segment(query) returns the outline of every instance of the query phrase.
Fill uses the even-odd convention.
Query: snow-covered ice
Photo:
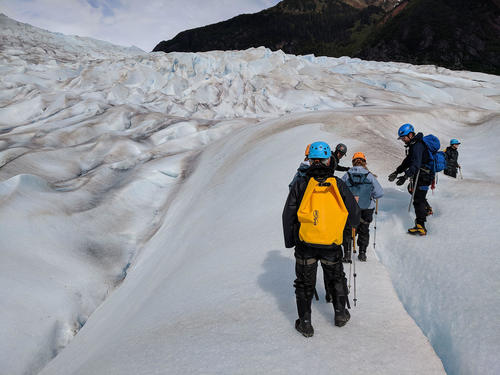
[[[500,152],[497,147],[500,112],[500,77],[478,73],[456,72],[432,66],[370,62],[357,59],[288,55],[263,48],[225,52],[150,54],[86,38],[70,37],[41,30],[0,15],[0,337],[0,374],[41,374],[258,373],[341,372],[361,374],[499,373],[500,325],[500,263],[496,257],[499,215]],[[306,145],[316,140],[348,144],[347,164],[354,151],[363,151],[386,191],[378,214],[376,253],[370,248],[368,263],[357,263],[359,301],[346,328],[334,328],[332,307],[323,301],[324,293],[319,272],[320,301],[313,303],[314,338],[307,340],[294,331],[293,251],[282,247],[281,214],[288,187]],[[437,190],[429,196],[435,211],[428,224],[429,236],[411,239],[405,233],[413,214],[408,212],[408,193],[385,180],[404,157],[403,145],[395,136],[399,124],[410,121],[421,131],[437,135],[444,144],[452,137],[462,140],[459,159],[465,179],[454,180],[440,174]]]

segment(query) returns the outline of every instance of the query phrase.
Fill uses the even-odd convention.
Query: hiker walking
[[[313,142],[310,147],[308,156],[310,164],[305,176],[299,176],[290,189],[283,212],[282,218],[285,244],[287,248],[295,247],[295,253],[296,263],[295,267],[296,277],[294,283],[298,316],[294,326],[301,334],[307,337],[313,336],[314,330],[311,321],[311,304],[314,294],[317,270],[317,261],[321,262],[328,286],[327,292],[331,293],[335,316],[335,325],[340,327],[346,324],[350,317],[347,307],[349,307],[347,283],[343,269],[341,244],[343,230],[346,222],[355,227],[359,224],[360,212],[359,206],[350,191],[342,180],[333,176],[333,170],[330,166],[331,148],[324,142]]]
[[[426,218],[430,206],[426,198],[429,187],[433,182],[435,177],[435,173],[431,166],[432,161],[432,156],[428,151],[427,147],[423,140],[423,133],[415,133],[414,126],[408,123],[402,125],[398,131],[398,139],[402,140],[405,144],[407,154],[404,160],[388,178],[391,182],[397,179],[396,185],[403,185],[409,178],[411,185],[409,189],[410,194],[413,194],[413,204],[416,216],[414,227],[407,229],[410,234],[423,236],[427,234],[427,230],[425,226]],[[403,172],[403,176],[397,176]]]
[[[361,261],[366,261],[366,252],[369,242],[369,226],[373,219],[373,215],[375,207],[376,200],[382,197],[384,193],[383,189],[373,173],[370,172],[367,168],[366,156],[361,152],[357,152],[353,155],[352,162],[353,166],[342,178],[356,199],[361,210],[361,218],[357,230],[358,259]],[[344,233],[344,255],[343,262],[351,262],[351,243],[352,230],[346,226]]]
[[[450,139],[450,145],[446,148],[444,152],[446,156],[447,166],[445,170],[444,169],[444,174],[455,178],[457,177],[457,168],[461,168],[458,162],[458,147],[461,143],[456,139]]]
[[[307,169],[310,167],[309,151],[311,144],[307,144],[305,151],[305,156],[304,161],[302,161],[292,181],[289,185],[290,190],[296,180],[300,177],[305,177]],[[330,293],[328,291],[328,285],[329,281],[327,276],[327,272],[323,271],[324,287],[326,292],[325,299],[327,303],[332,302],[332,298]],[[332,169],[337,166],[335,157],[333,156],[333,152],[330,159],[330,163],[329,167]],[[346,151],[345,145],[340,144],[337,146],[344,146],[343,150]],[[325,264],[321,263],[323,269]],[[317,293],[316,294],[316,298],[318,298]],[[344,166],[340,168],[345,168]]]

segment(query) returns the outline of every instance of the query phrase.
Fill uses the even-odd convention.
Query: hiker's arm
[[[423,152],[426,152],[425,145],[421,142],[416,142],[413,146],[409,155],[410,159],[409,166],[405,173],[405,177],[408,178],[416,175],[420,167],[421,167],[422,161]]]
[[[289,189],[290,191],[293,185],[294,185],[297,180],[299,176],[299,172],[297,172],[294,176],[292,180],[289,185]]]
[[[397,175],[403,172],[409,167],[410,163],[410,154],[408,154],[399,166],[398,166],[395,171]]]
[[[337,165],[335,169],[335,170],[340,171],[346,172],[350,169],[349,167],[345,167],[343,166]]]
[[[371,176],[371,178],[373,186],[372,197],[373,199],[377,199],[381,198],[384,194],[383,188],[375,177]]]
[[[298,181],[295,182],[290,189],[284,208],[282,216],[283,229],[284,235],[285,247],[288,248],[294,247],[296,245],[295,240],[295,235],[294,231],[298,222],[297,215],[298,206],[297,195],[297,189]]]

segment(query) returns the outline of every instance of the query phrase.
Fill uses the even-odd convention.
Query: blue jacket
[[[407,178],[416,176],[419,169],[430,162],[430,158],[428,153],[427,148],[423,141],[423,133],[417,133],[408,146],[408,153],[406,157],[401,164],[396,170],[398,174],[403,172]]]
[[[427,147],[423,141],[423,134],[418,132],[407,147],[407,155],[401,164],[397,167],[396,172],[399,174],[404,172],[406,178],[415,178],[420,168],[420,172],[417,185],[420,190],[428,190],[434,179],[435,174],[427,172],[422,168],[431,162],[430,156]]]
[[[348,183],[349,173],[366,174],[367,176],[366,178],[369,183],[371,183],[371,191],[370,196],[371,200],[370,204],[368,208],[369,209],[375,208],[375,200],[381,198],[384,194],[383,189],[373,174],[366,169],[360,166],[351,167],[349,171],[341,178],[346,183]]]

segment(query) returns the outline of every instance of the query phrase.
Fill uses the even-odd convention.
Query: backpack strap
[[[352,179],[352,175],[348,172],[347,171],[348,176],[348,180],[350,184],[350,186],[351,186],[355,185]]]

